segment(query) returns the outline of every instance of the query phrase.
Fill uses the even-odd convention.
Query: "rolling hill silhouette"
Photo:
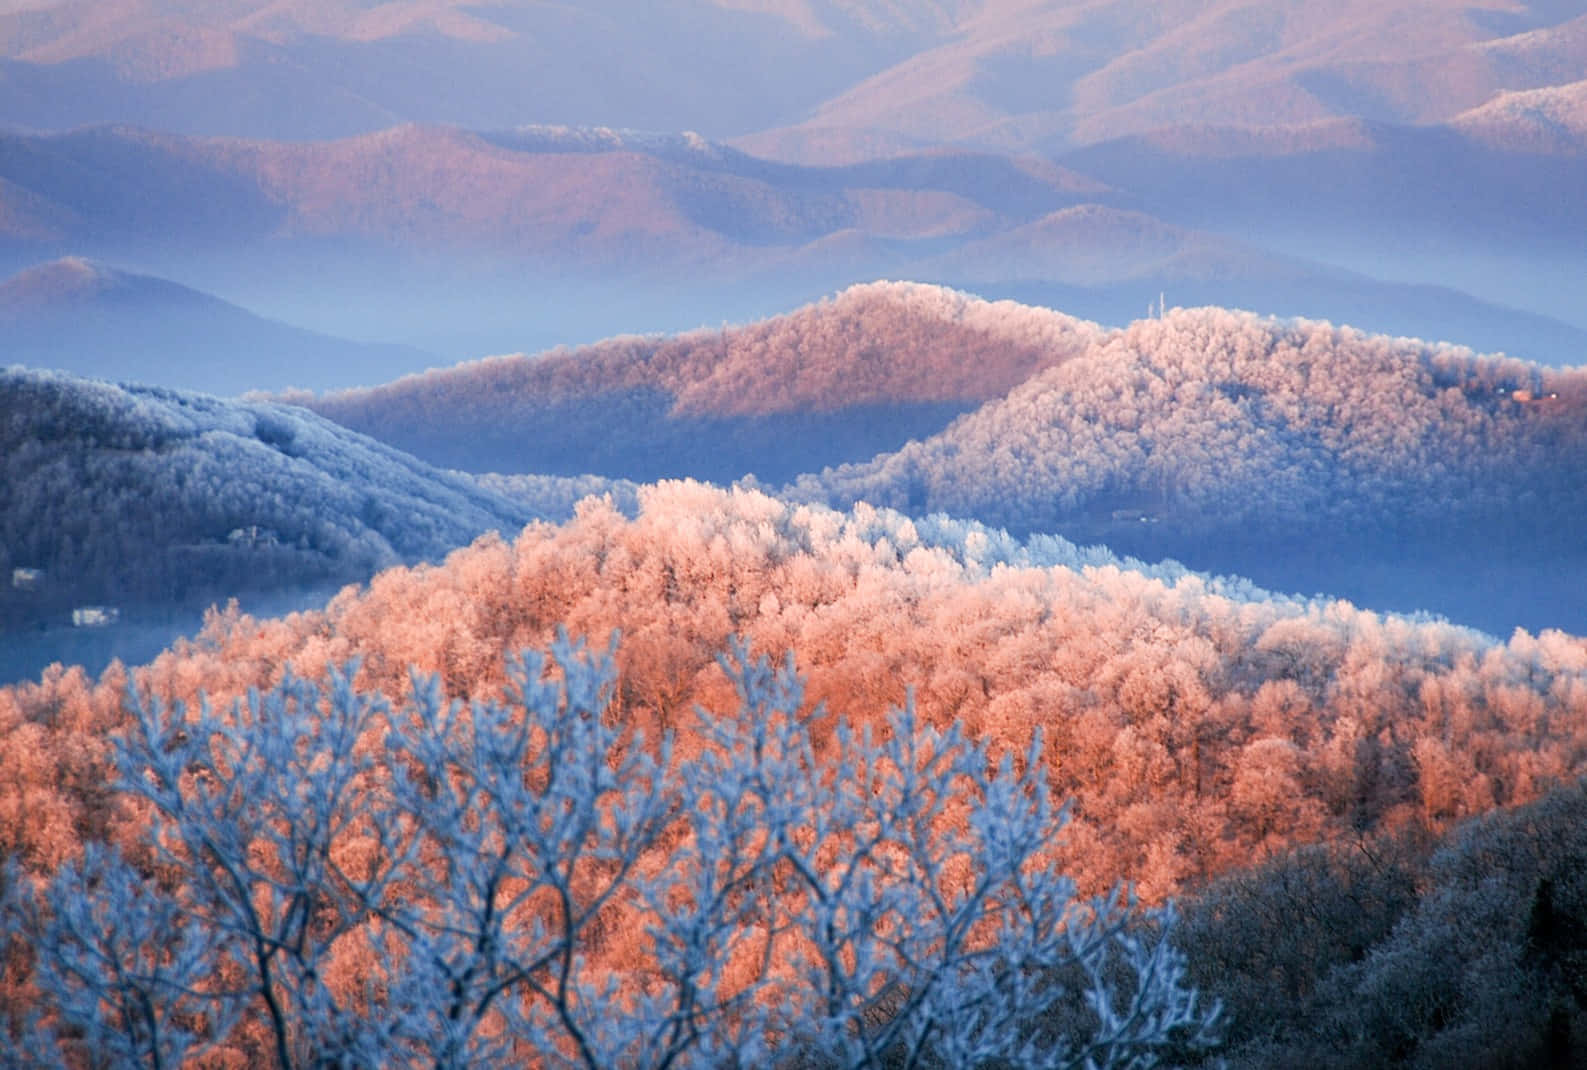
[[[1038,369],[1063,360],[1102,335],[1096,325],[1045,310],[993,304],[937,287],[880,283],[856,287],[790,314],[752,324],[667,337],[619,338],[588,347],[529,356],[497,357],[403,379],[381,387],[315,396],[292,394],[287,399],[439,464],[470,470],[571,475],[589,473],[643,480],[682,475],[725,481],[751,473],[764,480],[784,480],[823,464],[868,456],[939,428],[952,417],[1008,390]]]
[[[409,347],[356,343],[259,317],[222,299],[165,279],[124,271],[81,257],[66,257],[25,270],[0,283],[0,333],[6,360],[93,377],[121,379],[229,395],[255,389],[281,388],[305,382],[350,386],[382,381],[395,374],[440,363],[437,357]]]

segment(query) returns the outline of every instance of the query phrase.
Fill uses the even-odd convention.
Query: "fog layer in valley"
[[[18,357],[88,372],[107,366],[93,355],[126,347],[126,369],[159,384],[221,391],[370,385],[440,363],[598,339],[627,331],[669,331],[761,319],[852,283],[902,276],[1051,304],[1074,315],[1122,327],[1156,297],[1349,322],[1364,329],[1442,338],[1564,366],[1579,362],[1587,332],[1571,236],[1581,229],[1580,151],[1509,150],[1466,132],[1336,126],[1255,133],[1205,130],[1106,142],[1054,161],[951,147],[838,165],[772,162],[696,136],[543,125],[479,132],[436,126],[395,127],[355,138],[307,143],[186,137],[125,127],[0,134],[0,268],[17,272],[7,317]],[[38,266],[59,257],[94,257],[111,287]],[[221,298],[256,315],[361,344],[338,344],[256,321],[176,286]]]

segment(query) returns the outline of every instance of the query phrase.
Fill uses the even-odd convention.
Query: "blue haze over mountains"
[[[10,620],[61,639],[69,602],[96,599],[195,611],[211,600],[359,581],[393,561],[433,560],[487,528],[567,513],[569,489],[675,477],[740,479],[844,506],[865,495],[907,512],[946,510],[1033,535],[1049,532],[1386,609],[1439,612],[1502,635],[1517,625],[1587,631],[1577,429],[1587,420],[1572,371],[1587,359],[1587,23],[1577,3],[1196,0],[1171,17],[1149,0],[977,0],[911,5],[855,0],[384,4],[39,0],[0,8],[0,301],[0,361],[129,384],[6,373],[8,506],[36,522],[6,533],[6,566],[47,565],[59,583],[44,619],[9,593]],[[953,489],[990,451],[1051,474],[1053,458],[1025,456],[1042,435],[1008,431],[1009,398],[1071,360],[1095,360],[1163,296],[1168,308],[1217,305],[1508,354],[1416,396],[1501,422],[1527,468],[1468,470],[1482,450],[1441,454],[1436,422],[1420,430],[1442,468],[1437,499],[1379,516],[1375,503],[1425,491],[1416,471],[1357,500],[1335,467],[1312,481],[1351,506],[1296,542],[1285,510],[1253,510],[1241,541],[1199,525],[1213,505],[1155,502],[1126,462],[1068,510],[1025,507],[1069,492],[1044,481],[980,497]],[[484,512],[429,541],[279,568],[253,590],[220,565],[214,583],[176,592],[161,586],[172,558],[254,524],[301,550],[290,524],[233,499],[208,513],[154,474],[160,465],[226,467],[236,459],[208,432],[269,411],[381,462],[319,469],[329,485],[361,478],[351,525],[368,527],[399,469],[422,501],[466,493]],[[204,413],[178,453],[87,439],[36,422],[41,381],[66,413],[91,411],[117,391]],[[1228,402],[1227,435],[1301,449],[1395,432],[1392,405],[1378,424],[1279,426],[1243,378],[1193,380]],[[191,532],[95,509],[138,489],[148,508],[204,513]],[[80,547],[107,524],[129,543],[122,560],[164,562],[137,578]],[[880,278],[918,280],[1017,305],[982,305],[943,291],[844,291]],[[1073,345],[1019,334],[1048,313],[1073,318]],[[1084,383],[1044,399],[1051,427],[1068,426]],[[69,518],[38,505],[74,480],[89,504]],[[1430,346],[1369,343],[1411,362],[1467,361]],[[1124,434],[1170,422],[1173,404],[1153,399]],[[955,455],[964,471],[917,479],[909,464]],[[509,352],[526,359],[397,381],[456,363]],[[346,495],[321,489],[306,498],[335,527]],[[548,482],[514,499],[491,474]],[[1270,329],[1207,317],[1208,336]],[[508,379],[483,401],[469,384],[485,372]],[[275,399],[183,401],[184,390]],[[318,463],[268,448],[269,468]],[[1229,494],[1261,499],[1221,462]],[[985,371],[975,384],[952,380],[956,360]],[[1482,523],[1470,523],[1459,495],[1482,498]],[[1153,522],[1122,527],[1112,513],[1134,509]],[[1515,392],[1559,395],[1545,413]],[[351,430],[285,407],[302,402]]]

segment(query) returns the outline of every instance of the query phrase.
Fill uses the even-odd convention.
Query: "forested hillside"
[[[472,471],[575,475],[590,473],[641,480],[686,475],[726,482],[752,472],[763,480],[786,480],[820,465],[865,458],[941,428],[951,417],[1010,390],[1038,370],[1063,362],[1105,336],[1096,325],[1043,309],[988,302],[938,287],[877,282],[851,288],[833,298],[762,322],[671,337],[618,338],[592,346],[533,357],[497,357],[404,379],[385,386],[317,397],[293,393],[288,400],[436,463]]]
[[[8,616],[29,619],[85,601],[176,603],[192,599],[362,579],[391,564],[440,556],[489,529],[514,530],[537,513],[455,474],[448,474],[305,411],[266,402],[229,402],[208,396],[78,378],[64,373],[12,369],[0,372],[0,574],[5,575]],[[12,569],[41,569],[43,575],[27,590],[11,589]]]
[[[220,614],[196,643],[182,643],[135,676],[152,694],[191,701],[202,688],[221,706],[249,687],[271,687],[288,665],[309,676],[358,655],[358,686],[406,695],[409,666],[440,674],[448,693],[483,698],[501,693],[505,651],[545,642],[563,622],[577,636],[622,635],[613,715],[638,728],[694,733],[696,701],[721,710],[732,697],[715,657],[735,633],[776,657],[791,649],[808,678],[808,697],[869,721],[913,691],[923,718],[940,725],[959,718],[971,734],[1021,748],[1040,726],[1055,788],[1077,800],[1065,861],[1091,890],[1128,876],[1153,900],[1281,846],[1462,817],[1531,798],[1581,772],[1587,708],[1587,645],[1562,633],[1518,634],[1506,644],[1449,624],[1375,615],[1338,602],[1292,600],[1170,569],[1147,569],[1043,536],[1024,545],[975,525],[918,521],[862,506],[849,513],[789,505],[759,494],[677,482],[644,489],[636,520],[592,500],[565,526],[533,525],[514,541],[490,536],[436,566],[391,570],[319,611],[271,621]],[[71,853],[77,836],[118,823],[86,790],[101,775],[104,733],[121,722],[125,670],[115,669],[96,685],[74,669],[0,692],[7,732],[35,740],[39,760],[9,779],[7,808],[24,805],[49,819],[0,827],[36,865]]]
[[[1024,531],[1053,531],[1145,556],[1177,555],[1201,567],[1241,572],[1269,585],[1343,593],[1371,588],[1354,570],[1369,562],[1390,563],[1388,605],[1487,614],[1480,622],[1504,634],[1517,620],[1539,626],[1521,603],[1533,596],[1575,628],[1587,622],[1587,591],[1579,580],[1583,546],[1571,518],[1587,514],[1587,371],[1555,369],[1444,345],[1381,337],[1310,321],[1281,322],[1218,309],[1178,310],[1111,335],[1083,355],[1050,368],[935,436],[866,463],[842,466],[799,481],[798,492],[840,505],[860,500],[921,512],[938,510]],[[1472,606],[1436,600],[1454,574],[1482,588]]]
[[[566,525],[531,524],[514,541],[490,534],[438,565],[391,569],[319,610],[266,621],[228,611],[142,669],[114,666],[96,683],[75,667],[0,691],[0,747],[18,758],[0,779],[0,853],[19,857],[18,881],[43,880],[90,843],[109,841],[146,866],[149,804],[185,822],[175,796],[151,790],[145,803],[112,791],[111,737],[132,732],[127,687],[153,702],[188,704],[146,744],[157,765],[166,746],[189,747],[202,695],[222,719],[201,729],[231,747],[275,723],[341,755],[329,769],[362,770],[339,790],[383,796],[373,785],[414,783],[387,765],[389,707],[349,698],[349,688],[427,710],[437,726],[403,739],[419,762],[434,742],[465,749],[475,729],[526,742],[524,725],[477,705],[445,712],[442,695],[490,701],[535,687],[534,710],[595,709],[621,769],[636,758],[629,733],[673,734],[679,759],[692,762],[735,732],[756,731],[766,710],[752,702],[733,720],[734,688],[747,686],[717,656],[740,634],[752,654],[793,652],[807,686],[775,701],[809,713],[821,702],[887,742],[886,708],[913,698],[919,720],[896,729],[910,741],[955,722],[994,752],[1024,753],[1039,729],[1044,783],[1074,802],[1055,860],[1091,893],[1127,878],[1153,903],[1297,846],[1408,843],[1466,817],[1539,798],[1587,773],[1587,643],[1557,631],[1500,641],[1442,622],[1380,616],[1337,601],[1296,601],[1167,566],[1150,568],[1045,536],[1021,543],[981,526],[860,507],[846,513],[683,481],[642,488],[634,520],[591,498]],[[1251,1025],[1233,1036],[1242,1059],[1333,1050],[1303,1019],[1310,1005],[1358,1017],[1381,1005],[1364,985],[1406,992],[1429,949],[1411,945],[1405,972],[1379,960],[1313,987],[1339,957],[1383,941],[1398,917],[1441,932],[1434,891],[1417,907],[1417,858],[1381,853],[1371,873],[1304,854],[1280,863],[1301,880],[1334,880],[1307,901],[1320,911],[1354,895],[1367,911],[1352,930],[1296,931],[1302,947],[1270,942],[1274,969],[1290,970],[1289,1003],[1248,998],[1254,979],[1218,965],[1253,936],[1225,921],[1227,911],[1282,909],[1297,886],[1262,872],[1196,903],[1183,944],[1209,995],[1227,991]],[[620,635],[610,691],[539,682],[508,684],[511,650],[547,643],[564,624],[576,636]],[[660,976],[633,939],[638,917],[594,899],[578,930],[579,972],[597,986]],[[358,1007],[380,937],[353,913],[337,925],[350,936],[303,951],[335,998]],[[356,819],[320,830],[339,873],[384,873],[399,844]],[[830,717],[800,717],[815,763],[841,762],[845,738]],[[1423,1038],[1458,1020],[1475,980],[1449,992],[1447,1013],[1404,1023],[1405,1036]],[[1351,1050],[1367,1056],[1396,1041],[1401,1024],[1376,1018]],[[1531,875],[1553,872],[1544,858],[1488,902],[1527,908]],[[31,1001],[30,951],[0,978],[18,1007]],[[315,679],[346,663],[357,673],[315,698],[291,674]],[[580,905],[608,879],[595,861],[568,889]],[[255,1018],[237,1041],[261,1059],[268,1034]],[[1542,1045],[1535,1013],[1501,1036]],[[531,770],[517,788],[531,802],[556,784]],[[1468,899],[1458,876],[1436,866],[1431,880]],[[649,850],[634,857],[636,881],[663,863]],[[1561,910],[1578,912],[1575,886],[1560,891]],[[281,685],[279,697],[233,701]],[[265,870],[247,879],[285,889]],[[304,775],[323,769],[307,750]]]

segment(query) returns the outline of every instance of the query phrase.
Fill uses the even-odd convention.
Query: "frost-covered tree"
[[[117,742],[122,791],[151,814],[145,872],[100,849],[45,882],[8,870],[10,955],[29,960],[36,1004],[6,1039],[92,1061],[167,1067],[207,1047],[276,1066],[332,1065],[763,1066],[1149,1066],[1163,1050],[1210,1043],[1220,1016],[1185,981],[1168,910],[1144,927],[1122,897],[1080,900],[1052,852],[1067,815],[1051,796],[1039,747],[1006,755],[920,722],[910,706],[860,730],[809,707],[791,663],[780,670],[737,645],[722,662],[739,695],[735,714],[708,714],[687,748],[630,731],[613,714],[615,659],[560,638],[547,653],[519,657],[504,701],[448,702],[436,680],[416,677],[404,704],[355,689],[356,667],[319,686],[294,677],[222,715],[131,696],[135,726]]]

